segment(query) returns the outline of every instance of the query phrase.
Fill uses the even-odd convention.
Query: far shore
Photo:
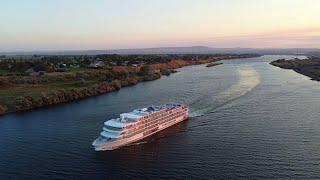
[[[311,80],[320,81],[320,58],[318,57],[310,57],[306,59],[295,59],[289,60],[281,59],[274,61],[269,64],[285,69],[291,69],[298,73],[302,74],[311,78]]]

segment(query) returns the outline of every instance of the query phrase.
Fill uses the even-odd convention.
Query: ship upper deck
[[[120,117],[115,119],[107,120],[104,124],[107,126],[117,127],[120,128],[125,126],[129,124],[137,122],[141,118],[160,111],[163,110],[169,110],[184,106],[185,105],[179,104],[167,104],[159,106],[152,105],[144,108],[138,109],[133,110],[132,112],[124,113],[120,114]]]

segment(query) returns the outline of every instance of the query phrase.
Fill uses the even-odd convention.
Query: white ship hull
[[[188,119],[188,112],[186,112],[185,115],[177,117],[175,120],[168,124],[161,124],[154,128],[152,129],[157,129],[157,130],[147,135],[144,135],[144,132],[138,134],[131,137],[125,138],[120,139],[109,142],[102,145],[96,146],[95,147],[95,143],[97,140],[93,142],[96,151],[113,150],[130,144],[138,141],[145,138],[150,136],[169,127],[185,120]]]

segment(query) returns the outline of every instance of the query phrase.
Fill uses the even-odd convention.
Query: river
[[[224,61],[222,65],[208,68],[204,65],[190,66],[178,69],[179,72],[152,82],[144,82],[135,86],[124,88],[119,91],[66,104],[24,112],[0,116],[0,179],[117,179],[132,178],[141,179],[146,178],[153,179],[158,178],[221,179],[247,178],[320,179],[320,84],[300,74],[269,65],[270,61],[282,58],[290,58],[290,56],[264,56],[257,58],[232,60]],[[106,119],[117,117],[120,113],[151,104],[161,104],[169,102],[177,102],[187,104],[191,109],[191,116],[189,120],[176,125],[139,143],[112,151],[95,152],[91,146],[92,141],[97,137]]]

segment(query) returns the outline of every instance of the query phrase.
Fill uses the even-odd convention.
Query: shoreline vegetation
[[[311,80],[320,81],[320,58],[318,57],[309,57],[306,59],[299,59],[297,58],[289,60],[281,59],[272,62],[269,64],[285,69],[290,69],[295,71],[296,72],[304,75],[311,78]]]
[[[178,72],[175,69],[191,65],[214,63],[221,60],[258,57],[261,56],[256,54],[243,54],[192,55],[115,55],[73,56],[27,56],[8,57],[4,56],[0,57],[0,115],[19,111],[23,111],[57,104],[70,102],[88,97],[95,96],[118,90],[124,87],[131,86],[144,81],[149,81],[158,79],[163,75],[169,76],[172,73]]]

